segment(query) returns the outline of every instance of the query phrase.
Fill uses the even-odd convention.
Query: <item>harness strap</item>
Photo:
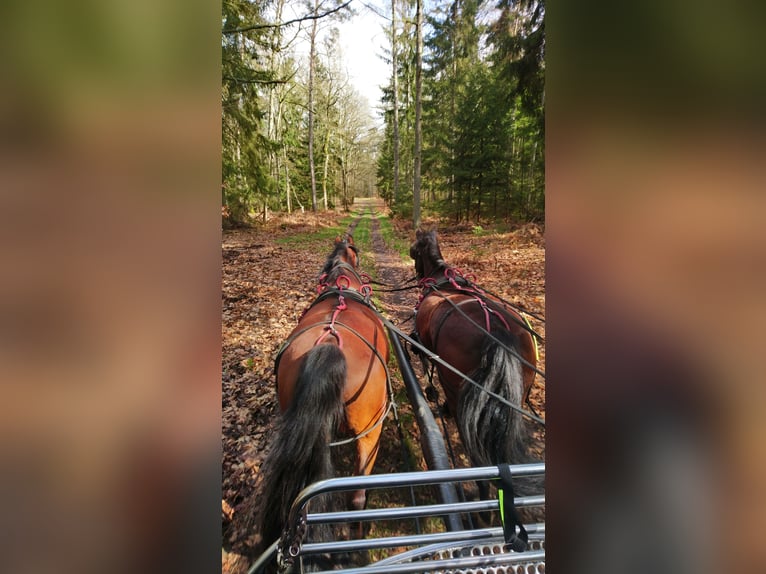
[[[363,284],[358,292],[355,288],[349,288],[329,287],[322,291],[306,309],[303,313],[303,315],[320,302],[330,297],[343,295],[346,299],[353,300],[363,304],[373,310],[377,312],[377,310],[373,304],[370,297],[373,292],[369,285]]]
[[[361,341],[365,343],[376,356],[383,366],[386,377],[386,384],[389,395],[388,405],[384,413],[379,418],[374,425],[366,429],[353,437],[332,442],[328,445],[331,447],[347,444],[355,441],[365,436],[381,425],[391,410],[394,406],[394,399],[393,390],[391,384],[390,374],[386,363],[377,348],[356,330],[348,325],[338,322],[338,325],[346,329],[358,337]]]
[[[490,313],[491,313],[498,317],[505,326],[507,330],[510,330],[510,326],[502,314],[499,313],[495,310],[488,307],[486,303],[481,297],[475,296],[475,300],[479,303],[485,315],[486,330],[490,332]]]
[[[527,549],[528,543],[528,534],[519,517],[514,501],[514,492],[512,482],[512,474],[509,464],[500,464],[498,467],[500,474],[498,493],[498,500],[505,541],[515,552],[523,552]],[[519,529],[518,535],[516,532],[516,525]]]
[[[365,305],[380,317],[381,315],[374,305],[371,300],[371,290],[364,289],[365,285],[362,285],[362,292],[359,292],[352,288],[345,288],[329,287],[325,288],[302,313],[300,319],[302,319],[311,308],[328,298],[335,296],[342,297],[355,301]],[[277,353],[275,360],[274,374],[276,375],[281,357],[284,352],[294,340],[308,330],[321,325],[328,325],[328,321],[321,321],[308,326],[294,333],[282,344]]]
[[[522,319],[523,319],[527,326],[529,331],[533,334],[533,341],[535,352],[536,362],[540,360],[538,341],[539,336],[535,333],[528,319],[525,315],[521,315]]]
[[[529,321],[524,315],[528,315],[543,322],[545,321],[533,313],[514,304],[491,292],[471,281],[458,270],[453,268],[446,268],[444,272],[445,277],[438,280],[432,277],[422,278],[418,284],[423,291],[420,296],[416,309],[420,306],[423,299],[432,291],[440,292],[445,287],[451,287],[459,291],[469,293],[487,302],[489,296],[494,297],[497,301],[488,300],[489,302],[500,303],[519,313],[521,319],[511,318],[514,322],[527,331],[535,338],[542,341],[543,337],[533,329]]]
[[[452,306],[451,310],[447,312],[445,317],[443,317],[439,327],[441,330],[441,326],[451,312],[456,311],[462,315],[466,319],[481,330],[484,330],[481,325],[474,320],[459,307],[463,304],[476,301],[471,299],[456,303],[451,300],[441,291],[434,286],[431,291],[438,295]],[[516,357],[523,365],[539,375],[545,379],[545,373],[530,363],[515,349],[509,347],[501,341],[488,329],[484,331],[488,336],[504,349]]]
[[[315,346],[320,345],[328,335],[332,335],[337,339],[339,348],[343,349],[343,342],[340,335],[335,328],[335,325],[337,318],[341,312],[347,309],[347,306],[343,295],[339,295],[338,300],[338,304],[335,308],[329,324],[324,328],[324,332],[317,340],[314,345]]]
[[[368,283],[364,279],[365,276],[369,278],[366,274],[360,274],[351,264],[344,262],[339,262],[332,269],[331,273],[340,268],[348,270],[361,284]],[[329,277],[329,273],[324,273],[319,277],[318,282],[317,291],[320,293],[330,286],[325,280]]]

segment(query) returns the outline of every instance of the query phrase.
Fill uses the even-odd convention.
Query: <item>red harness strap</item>
[[[487,296],[484,292],[474,285],[468,286],[460,285],[456,280],[456,276],[467,278],[458,268],[447,267],[444,271],[444,275],[454,289],[473,296],[474,300],[478,302],[484,312],[486,331],[491,333],[491,322],[490,313],[498,317],[504,325],[506,329],[510,331],[510,327],[507,321],[503,315],[495,310],[487,306],[483,296]],[[436,285],[435,279],[429,277],[421,280],[420,285],[422,290],[416,309],[419,307],[425,297],[424,293],[426,293],[428,288],[434,289]]]
[[[507,330],[510,331],[510,327],[503,315],[492,309],[487,306],[485,301],[481,297],[475,296],[475,300],[478,301],[483,310],[485,315],[486,331],[489,332],[491,331],[490,326],[490,313],[491,313],[498,317],[502,322]]]
[[[322,335],[317,340],[314,345],[315,346],[319,345],[328,335],[332,335],[337,339],[339,348],[343,349],[343,342],[340,334],[335,327],[335,323],[340,313],[348,308],[347,307],[344,296],[339,294],[338,300],[338,304],[335,308],[329,324],[324,327]]]

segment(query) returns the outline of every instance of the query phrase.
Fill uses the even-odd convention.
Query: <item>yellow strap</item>
[[[532,334],[532,336],[535,352],[535,357],[538,362],[540,358],[539,355],[539,350],[537,341],[537,337]],[[521,316],[527,326],[530,330],[534,330],[533,329],[526,315],[521,313]]]
[[[503,526],[505,526],[504,505],[503,503],[504,499],[504,490],[500,488],[498,490],[498,499],[500,512],[501,522]]]

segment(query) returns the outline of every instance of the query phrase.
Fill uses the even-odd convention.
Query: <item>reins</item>
[[[398,287],[395,285],[406,285],[412,282],[417,281],[417,276],[413,276],[402,283],[404,284],[392,284],[384,282],[381,282],[370,279],[369,282],[380,286],[389,287],[388,289],[378,289],[378,291],[390,293],[391,292],[397,292],[409,290],[419,288],[418,284],[407,286],[402,286]]]
[[[411,345],[424,353],[428,359],[441,365],[461,377],[468,382],[512,409],[542,425],[545,426],[545,420],[535,415],[512,403],[503,397],[485,388],[480,384],[450,364],[405,333],[399,329],[383,316],[381,316],[382,323],[390,330],[401,337]]]

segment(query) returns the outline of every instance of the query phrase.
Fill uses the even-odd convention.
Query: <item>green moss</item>
[[[409,254],[410,242],[405,238],[400,238],[396,233],[391,222],[390,218],[384,216],[379,218],[380,224],[380,230],[387,247],[399,254],[403,261],[410,263],[411,261]]]

